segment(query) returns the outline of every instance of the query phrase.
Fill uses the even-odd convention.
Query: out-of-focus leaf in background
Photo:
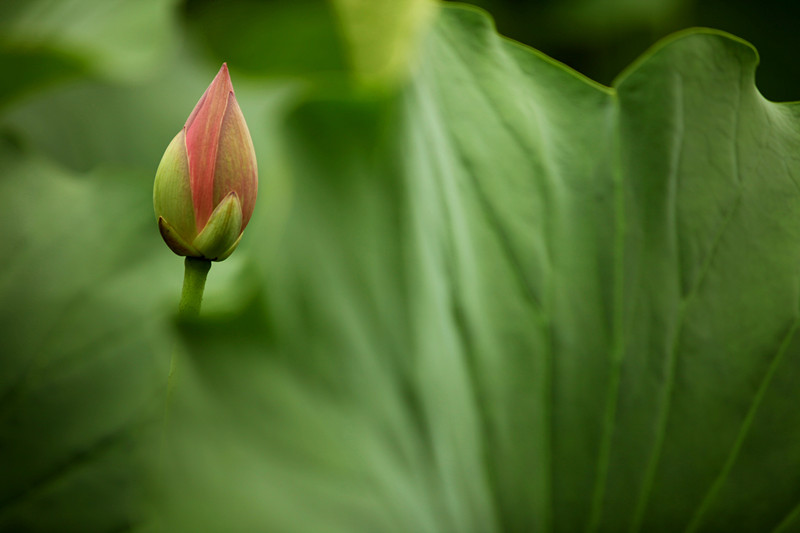
[[[332,0],[341,25],[342,36],[348,45],[350,64],[355,75],[363,82],[370,84],[395,82],[408,74],[408,69],[414,65],[418,42],[423,32],[427,29],[435,4],[429,0],[401,0],[394,2],[373,2],[369,0]]]
[[[4,2],[0,7],[0,58],[5,72],[0,81],[0,99],[6,100],[31,88],[66,78],[72,78],[90,73],[114,79],[129,80],[140,78],[152,71],[153,66],[173,49],[176,21],[174,15],[175,0],[112,1],[80,0],[51,1],[47,0],[15,1]]]
[[[485,14],[461,7],[411,2],[73,2],[7,2],[0,30],[5,72],[23,68],[19,77],[4,77],[0,99],[0,224],[5,252],[0,279],[0,531],[543,531],[794,531],[800,529],[800,450],[798,310],[800,125],[797,106],[768,102],[754,88],[756,53],[747,43],[714,31],[678,35],[650,50],[608,89],[532,50],[498,36]],[[258,206],[236,255],[211,270],[201,319],[180,325],[174,320],[182,263],[160,242],[151,207],[152,179],[158,160],[223,60],[227,62],[256,147],[261,177]],[[642,12],[616,1],[606,24],[650,24],[679,3],[654,4]],[[181,369],[169,423],[162,435],[166,371],[173,352]]]
[[[159,302],[171,283],[179,283],[179,277],[168,275],[169,263],[160,259],[146,230],[149,225],[147,192],[130,186],[135,177],[128,172],[73,174],[29,153],[3,143],[0,188],[4,200],[0,222],[8,229],[2,241],[9,251],[0,276],[2,335],[0,433],[0,468],[4,472],[0,489],[0,528],[4,531],[107,531],[126,526],[132,518],[127,507],[146,478],[140,476],[148,463],[140,461],[139,439],[146,434],[152,418],[170,342],[164,325],[170,316]]]
[[[608,84],[649,45],[675,31],[694,26],[709,27],[727,31],[751,42],[760,52],[762,59],[758,74],[758,87],[768,98],[778,100],[795,100],[799,97],[795,89],[800,83],[800,70],[793,52],[797,47],[797,21],[800,16],[800,4],[778,0],[755,2],[748,0],[466,0],[489,11],[496,20],[499,32],[545,52],[601,83]]]
[[[184,19],[191,34],[197,38],[197,43],[213,54],[254,75],[280,76],[329,76],[339,74],[347,67],[346,50],[336,24],[336,15],[332,5],[328,2],[316,0],[278,1],[236,0],[228,2],[223,10],[215,0],[192,0],[183,6]]]

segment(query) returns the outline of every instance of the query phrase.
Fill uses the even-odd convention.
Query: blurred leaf
[[[184,77],[170,76],[166,79],[151,80],[146,84],[123,86],[81,80],[47,91],[8,110],[2,118],[2,125],[66,167],[85,172],[101,164],[111,164],[129,168],[138,168],[151,177],[153,164],[157,165],[168,141],[180,128],[191,110],[190,88],[202,87],[204,81],[183,70]]]
[[[391,85],[406,77],[418,51],[418,44],[436,8],[432,0],[374,1],[348,0],[300,0],[291,2],[246,0],[238,0],[222,3],[209,0],[192,0],[186,4],[187,18],[193,31],[218,59],[255,74],[302,75],[309,77],[329,76],[349,70],[361,81],[374,85]]]
[[[136,177],[98,172],[90,176],[73,176],[4,142],[0,148],[0,223],[4,229],[3,246],[9,253],[0,272],[0,322],[2,326],[2,357],[0,361],[0,515],[0,531],[106,531],[122,529],[141,520],[142,487],[149,453],[143,444],[153,422],[161,419],[164,366],[171,343],[166,324],[165,296],[172,296],[180,277],[165,275],[165,260],[149,260],[158,243],[151,226],[149,184],[135,188]]]
[[[44,49],[23,49],[12,46],[4,46],[0,43],[0,65],[7,74],[0,78],[0,110],[16,99],[30,91],[72,77],[76,77],[85,72],[86,68],[77,58],[64,54]]]
[[[0,43],[5,50],[53,50],[58,56],[69,55],[105,76],[127,80],[138,78],[163,59],[170,48],[174,31],[173,8],[176,0],[10,0],[0,4]]]
[[[657,31],[665,25],[669,27],[674,20],[693,3],[693,0],[572,0],[553,5],[552,15],[556,23],[570,35],[565,39],[598,39],[602,36],[611,37],[616,33],[629,32],[643,28]]]
[[[236,0],[224,2],[209,0],[192,0],[186,3],[185,12],[190,27],[204,46],[211,50],[219,62],[227,61],[233,68],[240,68],[255,74],[304,75],[344,71],[346,63],[336,20],[329,4],[322,0],[296,0],[291,2],[250,0]]]
[[[435,12],[436,4],[430,0],[331,0],[338,14],[343,34],[348,46],[350,62],[357,77],[368,84],[383,84],[405,78],[417,55],[419,42]]]
[[[255,139],[262,174],[259,206],[235,257],[212,268],[202,319],[176,328],[171,318],[180,285],[179,262],[158,239],[151,208],[152,167],[204,87],[204,66],[188,59],[163,79],[119,86],[80,80],[7,110],[0,145],[0,220],[7,255],[0,270],[0,531],[323,531],[327,532],[658,531],[791,531],[800,528],[800,441],[798,312],[800,107],[765,101],[754,87],[754,48],[731,36],[705,30],[679,35],[651,50],[609,89],[595,84],[541,54],[499,37],[486,17],[470,9],[447,7],[426,34],[411,79],[394,93],[318,88],[287,117],[299,88],[260,80],[233,80]],[[180,379],[163,450],[160,431],[167,360],[175,347]],[[374,58],[395,49],[397,34],[383,21],[386,49],[358,52]],[[370,47],[373,38],[361,36],[347,46]],[[260,62],[242,67],[260,73]]]

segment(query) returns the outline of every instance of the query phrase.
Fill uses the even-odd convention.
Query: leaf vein
[[[783,533],[784,531],[788,531],[788,527],[800,516],[800,502],[797,505],[793,507],[784,519],[773,529],[772,533]]]
[[[0,503],[0,516],[10,511],[15,505],[63,477],[73,470],[88,462],[97,454],[113,448],[126,440],[129,436],[130,429],[126,424],[119,429],[98,439],[86,448],[76,451],[69,457],[29,483],[16,493],[5,497]]]
[[[644,517],[655,482],[656,473],[663,452],[669,415],[671,410],[679,348],[688,308],[698,295],[710,270],[724,236],[740,206],[743,196],[743,189],[739,158],[739,116],[742,100],[742,81],[740,69],[740,82],[738,86],[737,102],[733,117],[733,157],[731,162],[738,187],[736,197],[719,230],[712,243],[711,248],[690,290],[681,301],[678,313],[678,322],[673,335],[666,367],[665,383],[660,402],[662,406],[657,421],[655,442],[646,469],[640,496],[634,511],[632,524],[630,529],[631,533],[638,533],[643,525]]]
[[[542,438],[542,450],[545,485],[544,489],[547,500],[542,507],[545,513],[541,518],[542,530],[547,531],[552,530],[553,504],[553,458],[552,454],[554,433],[553,408],[553,387],[554,377],[552,320],[545,308],[545,304],[537,297],[535,288],[525,271],[522,261],[517,255],[511,238],[503,225],[498,209],[494,207],[475,173],[470,170],[470,165],[463,150],[459,150],[467,174],[476,192],[476,196],[499,243],[526,298],[538,314],[543,332],[546,336],[545,343],[544,364],[546,368],[542,393],[543,407],[547,420],[547,435]],[[480,93],[488,104],[495,112],[495,116],[501,117],[502,125],[525,153],[531,152],[526,140],[508,120],[493,98],[483,90],[484,81],[471,69],[466,69],[467,74],[473,77],[476,86],[482,89]],[[451,50],[463,64],[470,64],[469,60],[462,55],[460,46],[449,35],[444,34]],[[552,271],[550,241],[546,238],[546,262]],[[535,120],[535,124],[540,130],[540,138],[544,139],[541,120]],[[515,62],[509,60],[504,62],[505,68],[516,68]],[[545,164],[548,176],[553,176],[551,165]],[[497,50],[505,59],[507,55],[505,50]],[[545,226],[544,233],[549,237],[549,232]],[[541,183],[547,183],[543,176]],[[549,289],[552,284],[544,284]],[[495,43],[503,46],[503,42]]]
[[[739,453],[752,426],[758,410],[777,370],[800,324],[800,315],[795,320],[776,351],[753,399],[737,436],[719,474],[711,486],[695,512],[685,533],[693,533],[699,528],[705,515],[715,500],[724,483],[727,479],[738,457]]]

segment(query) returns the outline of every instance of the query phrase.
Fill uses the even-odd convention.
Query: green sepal
[[[242,218],[242,210],[240,201],[236,192],[230,192],[213,211],[206,225],[200,233],[194,240],[192,244],[201,255],[207,259],[220,261],[230,255],[241,234]]]
[[[238,246],[241,240],[243,233],[239,235],[239,236],[230,248],[220,256],[213,261],[222,261],[229,257],[235,250]]]
[[[180,256],[201,257],[202,255],[197,249],[183,239],[178,233],[163,217],[159,216],[158,219],[158,224],[159,230],[164,241],[173,252]]]
[[[164,154],[157,170],[154,184],[153,197],[154,206],[156,217],[160,216],[167,220],[174,231],[190,242],[196,236],[198,231],[196,227],[187,155],[185,145],[185,134],[182,129],[171,142]]]

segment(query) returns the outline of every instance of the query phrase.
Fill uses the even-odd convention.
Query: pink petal
[[[229,96],[234,94],[226,63],[224,64],[191,113],[184,127],[186,134],[186,149],[188,157],[190,180],[196,225],[198,233],[204,228],[214,208],[214,173],[221,126],[225,113]]]
[[[231,192],[236,192],[241,202],[242,212],[242,230],[244,230],[254,210],[257,192],[257,168],[254,147],[243,115],[234,96],[232,94],[228,100],[227,108],[220,128],[219,149],[215,168],[214,183],[214,202],[218,203]]]

